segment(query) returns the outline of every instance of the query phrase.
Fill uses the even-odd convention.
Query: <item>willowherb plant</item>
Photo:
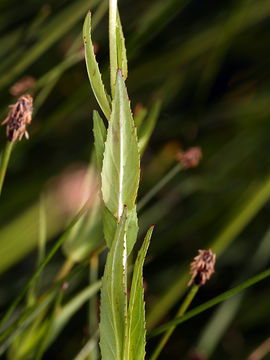
[[[142,267],[153,229],[153,226],[148,231],[134,266],[130,295],[128,300],[127,265],[127,259],[132,250],[137,238],[138,226],[136,203],[140,174],[140,157],[154,126],[148,126],[144,132],[143,146],[139,145],[136,128],[125,83],[127,76],[127,63],[125,43],[116,1],[109,1],[109,8],[110,74],[111,84],[111,98],[106,92],[95,56],[94,49],[91,39],[91,12],[87,14],[84,25],[83,34],[87,69],[92,89],[102,111],[108,122],[107,130],[98,112],[94,111],[93,117],[96,158],[97,166],[100,172],[102,197],[104,205],[103,219],[104,227],[104,234],[109,251],[105,267],[101,290],[100,339],[100,347],[103,360],[144,359],[145,355],[145,308],[144,310]]]

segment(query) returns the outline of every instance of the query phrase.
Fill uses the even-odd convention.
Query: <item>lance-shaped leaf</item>
[[[118,66],[117,49],[117,40],[116,36],[117,22],[117,0],[109,0],[109,40],[110,62],[110,72],[111,94],[113,99],[114,97],[114,90],[116,79],[116,75]]]
[[[138,232],[138,221],[136,209],[136,205],[131,212],[128,215],[126,227],[126,228],[127,255],[128,257],[136,241]],[[114,238],[115,232],[117,228],[117,220],[107,208],[105,206],[103,214],[103,224],[104,236],[108,247],[111,248],[112,243]]]
[[[116,31],[117,53],[117,61],[118,67],[122,72],[124,79],[126,79],[128,75],[127,58],[126,53],[125,40],[123,32],[120,18],[119,11],[117,11],[116,26],[117,24]]]
[[[83,37],[85,49],[85,57],[87,69],[88,74],[92,89],[97,100],[105,116],[109,121],[111,110],[110,105],[107,96],[102,80],[101,75],[98,64],[95,57],[93,44],[91,38],[91,15],[90,10],[86,17],[83,28]]]
[[[127,233],[126,237],[127,249],[127,256],[129,255],[132,250],[135,243],[137,239],[138,231],[138,220],[137,216],[136,205],[130,213],[129,213],[127,221]]]
[[[117,227],[117,220],[115,216],[107,209],[109,208],[104,207],[103,214],[103,230],[105,239],[108,247],[111,248],[115,234]]]
[[[153,225],[148,231],[145,238],[142,246],[138,254],[135,265],[133,275],[130,296],[128,310],[128,332],[125,345],[125,359],[134,360],[144,360],[145,356],[145,337],[146,333],[145,326],[145,311],[143,293],[144,295],[143,284],[143,279],[142,270],[144,261],[151,237],[153,230]]]
[[[127,92],[123,78],[120,69],[117,73],[115,92],[115,97],[112,103],[112,112],[108,129],[103,162],[102,175],[102,194],[105,205],[112,214],[119,220],[123,210],[123,206],[126,205],[129,212],[133,210],[135,203],[139,182],[140,166],[140,162],[137,139],[136,130],[132,116]]]
[[[100,172],[102,168],[104,149],[105,149],[106,133],[106,129],[102,119],[99,115],[97,111],[93,111],[93,126],[94,140],[96,156],[97,166]]]
[[[126,228],[127,212],[125,207],[116,231],[113,243],[107,258],[104,274],[102,281],[101,294],[101,310],[100,333],[100,345],[102,357],[103,360],[123,360],[123,351],[124,341],[127,323],[127,306],[126,283],[126,258],[124,249],[125,247]]]

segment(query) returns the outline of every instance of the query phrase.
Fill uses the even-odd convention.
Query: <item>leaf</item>
[[[109,208],[104,207],[103,218],[103,224],[104,236],[108,247],[111,248],[112,244],[115,234],[117,227],[117,220],[114,216],[108,209]]]
[[[116,38],[117,38],[116,34],[117,22],[117,0],[109,0],[109,40],[110,62],[110,76],[111,90],[112,100],[114,97],[115,86],[116,80],[117,68],[118,64],[117,53],[117,42]]]
[[[110,105],[107,96],[102,80],[100,71],[99,70],[98,64],[95,57],[94,50],[91,38],[91,14],[89,11],[86,17],[83,28],[83,37],[85,48],[85,57],[87,70],[92,89],[101,109],[108,120],[109,120],[111,111]]]
[[[126,238],[127,246],[127,255],[128,257],[136,241],[138,232],[138,220],[137,215],[136,208],[135,206],[128,216],[127,221],[127,229],[126,234],[127,240]],[[117,227],[117,220],[109,210],[108,210],[105,206],[103,216],[103,220],[104,236],[108,247],[111,248],[111,247]]]
[[[139,183],[140,167],[140,162],[136,131],[132,116],[127,92],[123,78],[120,69],[117,73],[115,92],[115,97],[112,103],[112,112],[108,129],[103,162],[102,175],[102,194],[105,205],[118,221],[123,210],[123,206],[126,205],[129,212],[133,210],[135,203]]]
[[[98,281],[91,284],[81,291],[76,295],[67,303],[63,306],[61,308],[57,314],[54,318],[52,325],[51,331],[48,338],[47,343],[47,348],[54,341],[68,322],[78,311],[83,305],[87,301],[98,292],[99,289],[102,282]]]
[[[143,153],[152,134],[154,129],[160,112],[161,106],[161,101],[157,100],[154,104],[148,115],[141,125],[138,132],[139,143],[138,143],[140,155],[141,154]]]
[[[96,156],[97,166],[99,171],[101,171],[102,167],[104,150],[105,149],[106,133],[106,129],[102,119],[97,111],[93,111],[93,126],[94,140]]]
[[[124,253],[126,232],[127,210],[125,207],[116,231],[113,243],[108,255],[105,268],[104,275],[102,280],[101,295],[101,310],[100,333],[100,345],[102,357],[103,360],[123,360],[123,342],[124,342],[127,317],[127,306],[126,283],[126,257]]]
[[[142,246],[138,254],[135,265],[133,275],[130,296],[128,310],[128,333],[127,340],[125,346],[125,359],[134,360],[144,360],[145,356],[145,338],[146,334],[145,325],[145,309],[143,296],[144,292],[143,287],[143,280],[142,271],[143,265],[147,250],[149,246],[150,241],[153,230],[153,225],[148,231],[145,238]]]
[[[119,11],[117,11],[116,26],[116,34],[117,54],[117,63],[118,67],[122,72],[124,79],[125,81],[128,75],[127,58],[126,53],[125,40],[123,32],[120,18]]]
[[[135,243],[137,239],[138,231],[138,220],[137,215],[136,206],[135,206],[128,216],[127,223],[127,256],[129,256],[129,255],[132,250]]]

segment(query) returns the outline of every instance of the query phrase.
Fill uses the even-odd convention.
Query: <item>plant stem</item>
[[[189,306],[194,298],[199,288],[197,285],[193,285],[180,307],[176,315],[176,318],[183,316]],[[174,325],[168,330],[162,338],[151,357],[150,360],[156,360],[172,334],[176,327],[176,325]]]
[[[13,143],[9,141],[7,141],[6,144],[5,149],[4,149],[0,159],[0,196],[1,194],[3,185],[7,168],[7,167],[10,157],[13,145]]]
[[[111,89],[112,99],[114,96],[114,88],[116,79],[117,63],[117,52],[116,31],[117,9],[117,0],[109,0],[109,37],[110,59],[110,65],[111,85]]]
[[[24,287],[10,305],[6,312],[0,321],[0,329],[2,325],[3,326],[6,321],[10,316],[24,296],[25,294],[35,281],[38,276],[39,276],[43,269],[51,259],[60,247],[64,242],[67,237],[70,233],[73,227],[78,221],[85,212],[88,209],[90,200],[88,200],[82,209],[81,209],[67,228],[65,232],[63,233],[50,251],[46,257],[42,262],[28,281]]]
[[[266,270],[251,278],[237,286],[208,301],[196,307],[185,314],[181,317],[178,317],[171,321],[159,327],[153,331],[149,334],[148,338],[154,337],[166,331],[172,327],[179,324],[184,322],[205,311],[220,303],[230,297],[239,293],[240,292],[270,276],[270,268]]]
[[[98,321],[97,308],[98,310],[97,296],[93,296],[89,301],[89,323],[90,335],[94,334],[98,332]],[[98,255],[94,255],[90,260],[90,272],[89,276],[90,284],[91,284],[95,283],[98,279],[98,264],[99,262]],[[98,351],[97,344],[98,340],[96,339],[97,340],[91,351],[88,356],[89,360],[97,360],[98,358]],[[96,337],[92,338],[92,343]]]
[[[182,170],[182,167],[180,163],[177,163],[155,186],[138,202],[137,209],[139,211],[159,192],[170,180]]]
[[[61,289],[59,289],[57,297],[54,305],[53,310],[51,315],[46,329],[44,334],[43,335],[40,343],[38,349],[35,359],[37,360],[41,360],[44,353],[48,344],[49,335],[52,328],[53,323],[58,310],[61,305],[61,304],[63,297],[64,291]]]

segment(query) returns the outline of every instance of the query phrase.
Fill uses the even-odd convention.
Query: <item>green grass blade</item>
[[[102,80],[101,75],[98,64],[95,57],[94,50],[91,38],[91,15],[90,10],[85,19],[83,30],[83,37],[85,48],[85,57],[87,70],[91,86],[97,101],[108,121],[110,118],[111,111],[110,106],[105,90]]]
[[[100,332],[100,345],[102,357],[103,360],[123,360],[123,345],[126,325],[127,307],[126,280],[126,257],[124,254],[126,231],[127,211],[125,207],[117,228],[113,243],[107,258],[104,274],[102,281],[101,294],[101,309]]]
[[[258,186],[253,192],[248,194],[246,202],[242,206],[232,217],[232,218],[213,241],[208,246],[218,255],[222,254],[250,222],[270,198],[270,177],[268,177],[261,186]],[[189,277],[188,273],[181,270],[179,275],[175,282],[165,291],[163,296],[157,304],[153,306],[148,316],[148,323],[149,328],[153,328],[159,321],[175,303],[183,293],[185,291],[185,287]]]
[[[2,153],[0,159],[0,196],[1,194],[5,177],[8,164],[13,146],[13,143],[7,140],[5,148]]]
[[[143,277],[143,265],[145,258],[147,252],[154,227],[152,226],[148,231],[145,238],[142,246],[138,254],[135,265],[132,280],[130,296],[128,310],[128,334],[126,342],[125,351],[125,359],[136,360],[143,360],[145,357],[145,337],[146,333],[145,324],[145,307],[144,300]]]
[[[120,69],[117,74],[115,93],[115,97],[112,103],[112,114],[110,119],[105,148],[102,172],[102,194],[105,205],[114,216],[119,220],[123,210],[123,205],[127,206],[128,211],[132,211],[134,207],[139,183],[140,167],[140,162],[137,139],[136,130],[132,116],[127,91]]]
[[[161,109],[161,101],[157,100],[154,104],[148,115],[146,117],[139,129],[138,134],[139,143],[138,141],[139,150],[140,154],[142,155],[146,147],[153,132]]]
[[[67,32],[83,15],[90,7],[94,7],[100,0],[92,0],[90,1],[80,0],[67,7],[46,26],[44,26],[41,36],[39,40],[25,55],[26,56],[20,58],[18,63],[5,74],[0,80],[0,89],[2,88],[12,81],[34,62],[49,48]]]
[[[87,209],[88,207],[88,203],[86,203],[86,205],[79,211],[77,215],[70,224],[65,231],[52,248],[46,257],[39,266],[21,291],[11,304],[2,318],[0,322],[0,328],[4,325],[6,321],[10,316],[13,312],[24,296],[25,294],[39,276],[42,271],[47,264],[55,254],[57,251],[61,246],[71,231],[74,225],[76,224]]]
[[[184,322],[205,311],[220,303],[228,298],[237,294],[242,291],[259,282],[270,276],[270,269],[269,269],[255,276],[235,287],[208,301],[203,304],[196,307],[181,317],[179,317],[161,326],[153,331],[149,334],[149,338],[154,337],[164,332],[174,326]]]
[[[86,287],[86,288],[81,291],[62,307],[58,314],[55,316],[51,326],[50,333],[47,341],[46,348],[54,341],[71,318],[87,301],[99,291],[101,285],[101,281],[98,281]]]

